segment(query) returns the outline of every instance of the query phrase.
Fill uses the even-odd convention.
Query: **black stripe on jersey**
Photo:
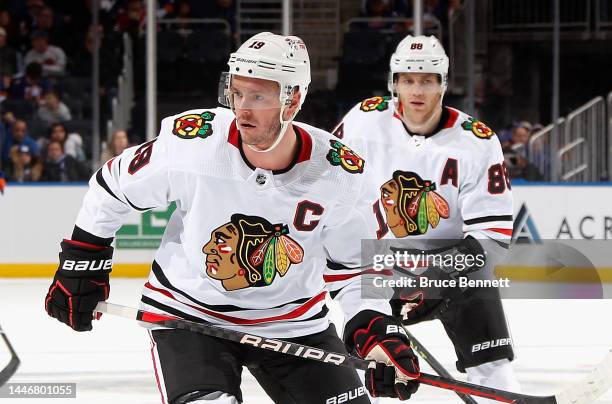
[[[357,267],[353,268],[345,266],[339,263],[331,261],[332,260],[327,260],[327,267],[332,270],[360,270],[364,269],[361,267]]]
[[[141,296],[141,302],[178,317],[191,321],[202,323],[206,321],[201,318],[190,315],[182,311],[172,307],[168,306],[146,296]],[[318,319],[323,318],[328,314],[329,308],[324,304],[321,311],[314,315],[308,318],[304,319],[299,319],[285,320],[282,322],[296,322],[309,321]],[[261,323],[264,324],[268,324],[271,322]]]
[[[490,240],[494,241],[497,244],[501,247],[507,250],[510,246],[510,244],[509,242],[505,242],[497,239],[491,238],[492,239],[487,239],[487,241]]]
[[[122,203],[125,204],[125,202],[120,199],[113,193],[103,177],[102,171],[104,167],[102,167],[97,171],[96,176],[96,180],[101,187],[108,193],[113,197]]]
[[[113,237],[107,238],[102,238],[94,235],[82,229],[75,225],[71,237],[72,240],[83,242],[96,245],[103,246],[110,246],[113,240]]]
[[[339,293],[342,289],[342,288],[339,289],[334,291],[330,291],[329,294],[332,299],[336,299],[335,298]]]
[[[512,222],[513,220],[513,216],[511,215],[493,215],[491,216],[487,216],[471,219],[466,220],[465,219],[464,224],[469,225],[488,222],[503,221],[508,221]]]
[[[152,262],[152,270],[159,283],[167,289],[175,292],[179,294],[200,306],[216,312],[222,313],[240,311],[263,310],[261,309],[247,308],[231,305],[214,305],[206,304],[198,300],[181,290],[173,286],[165,275],[160,265],[155,261]],[[265,308],[265,310],[280,308],[292,304],[303,304],[312,298],[303,298],[295,300],[291,302],[281,304],[276,306]]]
[[[131,203],[131,202],[124,193],[124,196],[129,205],[134,209],[138,211],[145,211],[153,209],[153,207],[146,208],[142,208],[138,207]]]
[[[320,312],[308,318],[304,319],[297,319],[287,320],[284,322],[298,322],[309,321],[318,319],[323,318],[328,314],[329,310],[329,309],[326,304],[323,304],[322,309]]]
[[[206,322],[202,319],[185,313],[175,308],[165,305],[154,300],[146,296],[141,296],[141,302],[178,317],[191,321],[198,322]]]

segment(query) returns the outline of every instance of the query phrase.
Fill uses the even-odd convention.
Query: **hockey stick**
[[[6,345],[11,355],[11,359],[5,368],[0,371],[0,386],[4,385],[13,375],[17,370],[20,364],[20,360],[15,351],[1,327],[0,328],[0,334]]]
[[[355,357],[350,355],[327,351],[299,344],[259,336],[223,328],[205,323],[199,323],[182,319],[167,315],[161,315],[106,302],[99,302],[95,312],[109,314],[173,329],[182,329],[236,342],[241,344],[322,362],[334,365],[366,370],[372,362]],[[421,373],[417,380],[421,383],[474,396],[478,396],[502,402],[521,404],[585,404],[590,403],[599,397],[612,386],[612,350],[601,363],[582,381],[555,395],[549,396],[537,396],[515,393],[502,390],[449,379],[444,377]]]
[[[419,356],[425,360],[438,375],[451,380],[454,380],[453,376],[447,371],[425,347],[416,338],[407,328],[408,327],[403,327],[409,339],[410,339],[412,348],[417,352]],[[461,399],[464,403],[469,404],[476,404],[476,400],[475,400],[469,395],[456,391],[455,392]]]

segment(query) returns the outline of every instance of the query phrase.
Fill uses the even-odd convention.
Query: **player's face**
[[[238,244],[239,236],[236,228],[231,222],[214,230],[211,235],[211,239],[204,245],[202,251],[206,256],[206,271],[207,275],[214,279],[221,280],[226,280],[236,277],[240,271],[237,255],[238,251]]]
[[[416,125],[425,125],[440,106],[440,100],[442,96],[442,88],[438,74],[424,73],[398,73],[395,83],[395,87],[402,106],[402,115],[407,121]]]
[[[390,180],[380,188],[381,193],[380,200],[386,215],[387,223],[388,226],[392,232],[396,237],[405,237],[407,234],[404,227],[405,222],[401,216],[399,207],[400,199],[400,190],[396,180]]]
[[[243,143],[261,148],[267,148],[273,143],[280,130],[280,123],[279,116],[281,107],[279,97],[279,84],[273,81],[233,75],[230,88],[230,96],[232,100],[241,137]]]

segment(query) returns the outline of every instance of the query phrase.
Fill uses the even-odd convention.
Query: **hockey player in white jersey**
[[[351,109],[334,131],[336,136],[350,144],[365,139],[364,153],[369,169],[366,175],[372,178],[379,193],[378,198],[372,201],[371,213],[378,219],[377,237],[391,239],[417,251],[435,250],[440,254],[445,252],[456,258],[461,256],[488,257],[480,267],[475,265],[463,273],[485,273],[483,267],[490,269],[494,262],[493,256],[508,246],[513,228],[511,188],[499,140],[493,131],[480,121],[442,103],[447,84],[449,61],[440,42],[433,36],[407,36],[398,46],[390,61],[389,89],[392,97],[373,97],[365,100]],[[471,382],[509,390],[519,391],[510,363],[514,355],[498,288],[443,289],[415,287],[401,290],[392,303],[394,314],[406,325],[436,318],[441,320],[457,354],[457,369],[467,373]],[[445,271],[438,271],[429,274],[445,277]],[[450,268],[454,276],[459,268]]]
[[[361,357],[381,362],[370,372],[376,376],[377,392],[405,399],[417,390],[419,369],[408,339],[392,316],[388,300],[361,300],[359,280],[365,271],[360,258],[360,239],[372,237],[376,225],[361,206],[370,187],[364,185],[364,159],[326,131],[292,121],[304,101],[310,81],[309,57],[304,43],[297,37],[258,33],[230,56],[229,69],[220,86],[220,101],[231,108],[194,109],[163,120],[159,136],[108,161],[93,175],[71,238],[61,243],[60,264],[44,303],[47,313],[78,331],[91,330],[94,306],[109,297],[109,274],[112,266],[113,238],[128,213],[176,204],[142,292],[141,308],[272,338],[280,338],[337,352],[356,351]],[[366,391],[353,370],[265,351],[183,330],[152,330],[151,334],[155,371],[163,403],[242,403],[240,384],[242,367],[246,365],[276,403],[369,403]],[[325,304],[326,280],[345,311],[344,344],[329,321]]]

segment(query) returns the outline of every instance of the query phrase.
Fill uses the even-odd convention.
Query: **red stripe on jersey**
[[[175,298],[170,292],[154,287],[148,282],[144,286],[150,289],[161,293],[177,302],[208,315],[239,325],[251,325],[284,320],[294,319],[303,315],[315,305],[325,299],[326,291],[322,292],[318,295],[314,296],[302,305],[288,313],[282,315],[253,319],[247,319],[226,315],[180,301]]]
[[[153,286],[148,282],[146,282],[144,286],[149,289],[153,290],[165,295],[165,296],[170,298],[176,300],[172,294],[168,291],[164,289],[157,288]]]
[[[394,112],[393,116],[401,121],[402,120],[400,115],[398,115],[403,113],[403,106],[400,100],[398,100],[398,106]]]
[[[100,251],[105,249],[109,247],[101,246],[97,245],[79,241],[74,240],[64,239],[63,241],[72,245],[80,247],[84,247],[97,250]]]
[[[495,232],[502,234],[510,236],[512,236],[513,232],[513,230],[512,229],[496,228],[490,228],[485,230]]]
[[[237,148],[239,148],[240,147],[239,142],[239,137],[240,135],[238,130],[237,127],[236,119],[234,119],[231,124],[230,127],[228,137],[228,142],[230,143]]]
[[[151,354],[153,362],[154,367],[154,371],[158,389],[160,393],[161,397],[162,404],[166,404],[164,391],[162,389],[157,369],[157,362],[155,357],[155,353],[157,345],[150,332],[149,334],[152,343],[151,348]]]
[[[165,321],[177,319],[177,317],[152,313],[146,312],[142,312],[141,315],[140,319],[143,321],[156,323]]]
[[[296,125],[293,127],[296,128],[297,132],[300,137],[302,141],[302,146],[296,163],[304,162],[310,159],[312,148],[312,140],[310,135],[303,129]]]
[[[445,107],[449,113],[449,116],[446,122],[442,128],[447,129],[453,127],[456,122],[459,115],[458,111],[454,109],[449,107]]]
[[[323,275],[323,280],[327,283],[342,281],[366,274],[378,274],[388,276],[392,276],[394,271],[388,270],[382,270],[368,269],[357,273],[349,274],[327,275]]]
[[[110,159],[106,164],[109,171],[110,173],[111,171],[111,167],[112,163],[116,157],[114,157]]]

